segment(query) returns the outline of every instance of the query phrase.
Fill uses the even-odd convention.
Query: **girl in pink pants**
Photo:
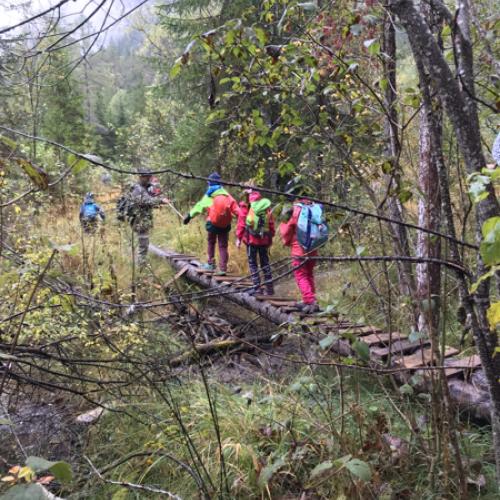
[[[296,236],[297,228],[297,222],[300,214],[301,208],[298,204],[311,204],[310,200],[298,200],[294,202],[292,214],[289,220],[280,224],[280,234],[284,245],[291,248],[292,263],[294,276],[302,297],[302,302],[297,304],[304,312],[309,313],[316,312],[320,310],[316,300],[314,276],[313,271],[315,264],[315,260],[307,261],[294,257],[313,256],[318,255],[316,250],[306,253],[298,241]]]

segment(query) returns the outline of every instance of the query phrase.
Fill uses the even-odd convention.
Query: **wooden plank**
[[[352,333],[360,336],[382,332],[382,330],[372,326],[352,325],[354,326],[341,326],[338,328],[339,332],[348,333]],[[332,324],[333,328],[336,327]]]
[[[471,375],[469,373],[481,367],[481,363],[479,355],[476,354],[462,358],[450,360],[446,360],[445,365],[454,368],[446,369],[445,372],[447,377],[453,376],[462,372],[464,373],[464,379]],[[466,368],[459,368],[461,367],[468,367]]]
[[[188,266],[186,265],[180,269],[174,276],[173,278],[163,285],[163,289],[166,289],[178,279],[186,273],[188,269]]]
[[[382,332],[380,333],[375,333],[367,335],[362,337],[362,341],[366,343],[370,346],[383,343],[383,344],[387,344],[391,338],[393,342],[399,341],[407,338],[407,335],[403,334],[399,332],[393,332],[391,337],[390,333]]]
[[[395,359],[395,364],[398,366],[412,369],[428,365],[431,362],[433,354],[432,353],[432,348],[429,347],[419,351],[409,356],[405,356],[399,359]],[[444,357],[447,357],[455,355],[459,353],[458,349],[447,347],[444,354]]]
[[[392,343],[391,347],[386,346],[386,347],[375,348],[371,351],[374,355],[382,358],[387,356],[390,354],[388,353],[402,355],[409,354],[419,348],[429,346],[429,341],[412,341],[405,339],[401,340],[397,340]]]
[[[294,307],[294,303],[292,302],[286,301],[274,300],[273,298],[269,298],[264,302],[266,302],[276,307]]]

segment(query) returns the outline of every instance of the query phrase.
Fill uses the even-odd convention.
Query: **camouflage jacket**
[[[131,224],[134,230],[141,233],[150,231],[153,225],[153,214],[152,209],[159,206],[162,202],[161,198],[153,196],[148,192],[147,188],[137,183],[132,188],[128,196],[128,202],[132,213]]]

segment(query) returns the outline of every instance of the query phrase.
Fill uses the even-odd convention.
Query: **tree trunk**
[[[455,28],[457,44],[458,64],[462,87],[467,86],[464,93],[455,78],[429,28],[411,0],[392,0],[388,6],[391,12],[398,16],[407,33],[415,60],[422,63],[439,92],[440,97],[457,136],[468,174],[479,171],[486,164],[482,149],[477,111],[474,104],[472,47],[468,33],[468,12],[466,0],[459,0],[465,11],[459,14],[460,21]],[[492,424],[497,472],[497,479],[500,485],[500,382],[497,377],[500,372],[500,356],[494,356],[498,341],[496,331],[490,331],[486,316],[486,310],[489,304],[488,283],[486,279],[475,295],[474,305],[470,296],[465,296],[465,305],[471,315],[473,334],[489,386],[491,400]],[[477,235],[478,244],[481,239],[480,228],[487,219],[499,215],[499,205],[492,186],[488,185],[487,198],[476,205]],[[478,277],[485,271],[484,265],[479,256],[478,261]],[[445,5],[439,5],[440,10],[447,12]]]
[[[396,64],[396,41],[394,25],[390,16],[386,14],[383,30],[383,49],[384,53],[383,66],[384,77],[387,82],[385,93],[386,119],[387,154],[392,164],[392,171],[390,175],[386,175],[388,186],[387,190],[389,194],[387,202],[391,219],[403,222],[403,208],[398,198],[390,193],[393,184],[396,184],[400,171],[399,159],[401,152],[401,146],[399,137],[398,116],[396,105],[397,101]],[[389,224],[396,255],[411,255],[407,228],[399,224]],[[415,289],[412,266],[410,262],[398,264],[400,290],[403,295],[413,298]]]

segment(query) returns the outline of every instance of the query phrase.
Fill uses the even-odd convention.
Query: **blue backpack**
[[[83,218],[92,220],[96,218],[98,214],[98,209],[96,204],[94,203],[85,203],[82,208],[82,214]]]
[[[329,233],[329,229],[324,219],[322,206],[315,203],[311,205],[303,204],[298,204],[301,208],[297,224],[297,239],[302,248],[307,252],[309,252],[315,249],[327,241]]]

